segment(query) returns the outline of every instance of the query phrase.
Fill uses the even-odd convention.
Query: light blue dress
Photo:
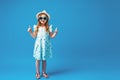
[[[36,60],[45,60],[52,57],[52,47],[51,46],[49,33],[48,31],[47,33],[45,27],[39,27],[36,39],[34,47],[34,51],[33,56]],[[36,25],[34,25],[34,28],[36,28]]]

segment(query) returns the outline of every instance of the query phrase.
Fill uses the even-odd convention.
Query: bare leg
[[[45,73],[46,73],[46,61],[44,59],[42,62],[42,72]]]
[[[46,73],[46,60],[43,60],[42,63],[42,72],[44,77],[47,78],[48,78],[48,75]]]
[[[36,60],[36,78],[40,78],[40,60]]]

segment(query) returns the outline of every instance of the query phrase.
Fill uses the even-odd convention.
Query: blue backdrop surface
[[[35,60],[33,57],[33,51],[35,39],[32,39],[27,31],[28,26],[30,25],[32,26],[37,23],[36,17],[36,13],[40,11],[45,10],[50,14],[51,18],[49,24],[53,24],[53,27],[58,27],[58,34],[55,38],[51,40],[53,48],[53,58],[47,61],[47,71],[50,76],[49,80],[120,80],[120,24],[120,0],[0,0],[0,56],[0,80],[27,80],[35,80]],[[42,80],[46,80],[43,77]]]

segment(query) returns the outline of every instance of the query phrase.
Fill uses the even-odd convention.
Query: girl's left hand
[[[56,33],[58,33],[58,29],[56,27],[55,32]]]

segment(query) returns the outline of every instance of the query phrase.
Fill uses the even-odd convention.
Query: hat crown
[[[43,11],[37,13],[36,16],[37,20],[39,18],[39,14],[42,14],[43,13],[47,15],[50,20],[50,15],[45,11],[47,10],[43,10]]]
[[[43,9],[42,13],[44,13],[48,14],[45,9],[44,11]]]

